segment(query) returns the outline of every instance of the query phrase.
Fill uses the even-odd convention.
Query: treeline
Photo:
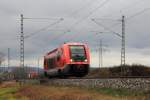
[[[110,67],[100,68],[91,68],[89,74],[85,77],[92,78],[107,77],[127,77],[125,76],[132,77],[139,77],[146,76],[150,77],[150,67],[147,66],[134,64],[134,65],[117,66]]]

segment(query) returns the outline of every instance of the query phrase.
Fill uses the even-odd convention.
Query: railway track
[[[46,83],[46,85],[69,85],[69,86],[71,85],[76,86],[91,87],[97,87],[104,88],[102,87],[109,88],[124,88],[134,90],[139,90],[150,91],[150,77],[131,77],[127,78],[127,77],[122,78],[118,77],[116,78],[113,77],[109,78],[99,78],[95,79],[89,78],[79,78],[63,79],[54,79],[40,80],[41,85],[42,83]]]
[[[81,78],[75,78],[72,77],[68,78],[60,78],[62,79],[58,78],[52,78],[50,79],[46,78],[40,79],[36,79],[32,80],[34,79],[23,80],[24,82],[28,84],[28,83],[35,84],[39,84],[48,86],[51,85],[58,85],[63,86],[61,85],[67,86],[74,85],[72,86],[87,87],[91,87],[108,88],[122,88],[134,90],[150,91],[150,77],[111,77],[103,78],[105,77],[101,78],[85,78],[87,77]]]
[[[95,80],[108,79],[108,80],[111,79],[119,79],[117,80],[121,79],[119,80],[124,79],[134,79],[132,80],[137,79],[150,79],[150,76],[123,76],[121,77],[103,77],[95,78],[81,77],[75,77],[61,78],[46,78],[36,79],[38,80],[42,83],[43,82],[47,82],[53,80]]]
[[[97,79],[111,79],[115,78],[113,79],[118,78],[122,79],[127,78],[134,78],[132,79],[137,78],[150,78],[150,76],[124,76],[116,77],[110,76],[112,77],[100,77],[96,78]],[[95,79],[95,78],[88,78],[84,77],[81,79]]]

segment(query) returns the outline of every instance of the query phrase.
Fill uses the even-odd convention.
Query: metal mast
[[[40,72],[39,67],[39,62],[40,58],[38,58],[38,64],[37,62],[38,66],[38,79],[40,75],[39,74],[39,70]]]
[[[10,48],[8,48],[8,70],[9,72],[10,62]]]
[[[103,65],[103,57],[102,52],[103,54],[103,49],[102,40],[100,40],[100,42],[99,47],[100,45],[99,50],[99,67],[100,69]]]
[[[121,54],[121,73],[123,74],[125,71],[125,67],[124,69],[125,65],[125,16],[122,16],[122,41]]]
[[[101,67],[100,60],[101,55],[100,54],[100,48],[101,48],[99,43],[99,50],[98,48],[99,58],[99,69]]]
[[[121,66],[124,66],[125,64],[125,16],[122,16],[122,42],[121,55]]]
[[[101,51],[100,49],[101,57],[101,67],[103,67],[103,48],[102,39],[100,42]]]
[[[24,17],[23,19],[23,14],[21,14],[21,28],[20,41],[20,67],[23,67],[24,69],[24,39],[23,26],[23,21]]]

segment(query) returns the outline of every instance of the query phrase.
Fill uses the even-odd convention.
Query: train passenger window
[[[48,63],[48,67],[50,68],[54,68],[53,67],[54,63],[53,65],[54,61],[52,58],[49,58],[47,62]]]
[[[60,60],[60,56],[61,54],[60,53],[62,52],[58,51],[57,53],[57,57],[56,58],[58,62]]]
[[[61,60],[60,59],[60,55],[57,56],[57,61]]]

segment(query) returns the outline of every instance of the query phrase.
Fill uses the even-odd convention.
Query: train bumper
[[[87,74],[88,74],[89,70],[89,64],[69,64],[67,65],[66,65],[62,71],[62,74],[67,75],[79,76],[83,76]]]

